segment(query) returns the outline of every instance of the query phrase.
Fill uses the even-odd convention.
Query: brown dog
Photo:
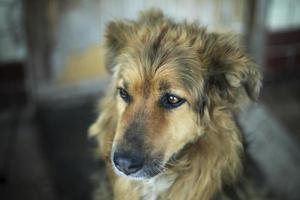
[[[213,33],[209,33],[195,24],[177,23],[163,15],[160,11],[151,10],[141,14],[140,18],[136,21],[116,21],[109,24],[106,31],[106,45],[107,49],[106,66],[113,76],[110,90],[102,102],[100,116],[90,129],[91,134],[97,137],[100,144],[100,152],[107,165],[113,190],[114,199],[175,199],[184,200],[198,199],[205,200],[212,199],[217,193],[222,191],[222,185],[234,183],[242,169],[243,146],[239,129],[234,119],[235,113],[250,99],[255,99],[258,95],[261,84],[261,76],[255,64],[249,59],[231,36]]]

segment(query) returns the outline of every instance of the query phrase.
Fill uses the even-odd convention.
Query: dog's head
[[[113,75],[114,79],[115,101],[117,110],[117,124],[111,151],[111,161],[116,173],[137,179],[151,178],[163,171],[169,161],[175,156],[187,145],[194,142],[205,133],[205,117],[213,124],[213,113],[217,108],[219,112],[235,111],[248,98],[255,98],[258,94],[260,86],[260,75],[255,65],[245,56],[243,52],[230,37],[212,33],[208,33],[203,29],[194,24],[182,23],[178,24],[167,18],[160,11],[151,11],[143,14],[138,21],[116,21],[109,24],[106,33],[106,45],[107,49],[106,66]]]

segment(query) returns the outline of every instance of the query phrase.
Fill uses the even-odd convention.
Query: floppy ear
[[[150,28],[157,25],[167,22],[172,23],[168,18],[164,16],[161,10],[152,8],[143,12],[141,12],[138,21],[123,20],[119,21],[114,21],[109,23],[106,28],[105,35],[105,39],[106,57],[105,64],[108,72],[112,73],[113,69],[116,64],[116,58],[122,50],[128,43],[130,39],[134,39],[137,31],[137,26],[146,26]]]
[[[203,50],[205,53],[209,63],[207,71],[206,84],[206,90],[209,99],[220,105],[224,106],[228,105],[234,108],[238,108],[248,100],[256,100],[259,94],[262,78],[258,68],[239,46],[237,39],[233,36],[212,33],[208,35],[208,42],[206,46],[207,50]]]
[[[134,29],[133,28],[133,23],[125,21],[113,21],[108,24],[105,32],[105,36],[106,40],[105,43],[106,53],[106,57],[105,64],[108,71],[108,72],[112,73],[113,72],[113,68],[116,64],[116,58],[120,53],[121,51],[126,45],[129,40],[130,35],[132,35]]]

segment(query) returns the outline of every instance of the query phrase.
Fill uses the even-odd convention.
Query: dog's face
[[[230,43],[223,44],[223,39],[216,35],[211,35],[193,25],[181,24],[175,24],[160,13],[151,13],[142,17],[138,22],[114,22],[109,25],[106,33],[108,50],[107,57],[107,66],[113,73],[115,95],[114,99],[117,109],[117,123],[111,150],[111,161],[114,169],[117,174],[136,179],[145,179],[150,178],[162,172],[169,161],[179,153],[184,147],[193,142],[204,134],[203,116],[217,107],[235,107],[246,96],[255,96],[258,91],[260,76],[247,58]]]
[[[129,58],[130,62],[123,62],[121,71],[117,80],[116,96],[118,115],[118,122],[112,149],[111,154],[111,158],[116,171],[121,174],[125,174],[131,177],[140,178],[149,178],[161,172],[168,161],[181,149],[201,134],[201,130],[198,125],[199,115],[193,108],[195,100],[183,84],[182,80],[177,80],[178,75],[174,69],[174,63],[166,63],[155,72],[147,74],[146,70],[142,69],[147,64],[135,62],[135,59]]]

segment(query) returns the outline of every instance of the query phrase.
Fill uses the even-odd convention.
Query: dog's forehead
[[[172,91],[176,91],[175,94],[184,94],[184,97],[188,95],[193,96],[194,91],[200,91],[203,84],[202,69],[202,64],[194,49],[185,45],[171,41],[165,44],[160,38],[158,45],[156,39],[144,43],[140,43],[133,46],[127,46],[118,58],[119,68],[119,76],[122,76],[125,83],[132,89],[138,93],[142,93],[156,92],[162,89]]]

